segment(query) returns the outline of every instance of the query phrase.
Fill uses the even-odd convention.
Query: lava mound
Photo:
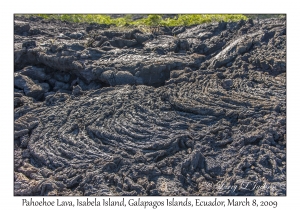
[[[119,30],[93,24],[74,24],[53,20],[34,18],[15,17],[14,26],[15,54],[14,92],[14,195],[62,195],[87,196],[130,195],[197,196],[238,195],[286,195],[286,23],[284,19],[268,19],[258,22],[251,20],[234,23],[214,23],[188,27],[162,27],[153,33],[134,28]]]

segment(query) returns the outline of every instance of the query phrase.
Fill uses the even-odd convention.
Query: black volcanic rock
[[[14,91],[14,194],[23,196],[66,195],[86,196],[117,195],[209,196],[252,195],[286,195],[286,22],[282,19],[268,19],[259,21],[241,21],[237,23],[214,23],[195,26],[170,28],[166,35],[162,29],[158,34],[144,33],[138,30],[115,31],[106,27],[93,24],[69,24],[55,20],[43,21],[38,18],[15,17],[14,54],[15,58]],[[252,189],[255,184],[270,187]],[[248,188],[243,187],[247,183]]]

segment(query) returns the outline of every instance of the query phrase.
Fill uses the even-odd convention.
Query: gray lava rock
[[[173,34],[176,35],[181,33],[185,31],[187,29],[184,27],[175,27],[172,31]]]
[[[184,73],[186,72],[182,70],[173,70],[175,71],[171,71],[170,76],[170,78],[177,78]]]
[[[207,171],[210,175],[215,177],[221,175],[221,171],[222,171],[220,163],[215,160],[216,159],[210,158],[206,158],[205,161],[206,165],[206,169]]]
[[[74,32],[70,34],[69,37],[73,39],[81,39],[85,34],[82,32]]]
[[[67,83],[59,82],[60,81],[55,81],[54,88],[52,89],[56,91],[60,89],[68,90],[70,87],[71,86]]]
[[[222,84],[225,89],[229,89],[231,86],[232,88],[233,82],[231,79],[226,79],[222,82],[224,83]]]
[[[105,84],[110,84],[112,86],[116,85],[115,72],[112,70],[108,70],[102,73],[100,79],[101,77],[101,81],[107,83]]]
[[[137,41],[135,40],[130,40],[119,38],[115,38],[113,39],[111,40],[113,41],[110,41],[111,46],[115,47],[122,48],[126,46],[127,47],[131,47],[137,44]]]
[[[46,83],[41,83],[35,82],[26,76],[25,75],[15,74],[14,85],[19,88],[24,90],[25,95],[31,97],[38,100],[42,98],[45,92],[47,92],[49,89],[49,85]]]
[[[30,30],[30,26],[28,22],[21,21],[15,20],[14,23],[14,29],[15,33],[19,34],[23,34],[24,32],[28,32]]]
[[[16,68],[20,69],[24,67],[24,65],[26,62],[27,54],[26,56],[27,49],[22,47],[22,43],[15,43],[14,46],[14,63],[16,67]]]
[[[72,94],[76,96],[80,96],[78,95],[82,94],[82,90],[80,86],[78,85],[74,86],[73,89]]]
[[[149,195],[178,196],[286,196],[286,22],[282,19],[269,19],[250,22],[212,23],[173,29],[176,36],[166,26],[151,34],[142,34],[139,30],[115,31],[96,24],[66,24],[57,20],[29,19],[17,16],[14,20],[26,22],[16,26],[15,36],[14,121],[14,194],[24,196],[46,195],[69,196],[145,196]],[[217,182],[226,186],[239,186],[250,181],[248,188],[231,189],[215,187]],[[250,190],[254,182],[259,185],[270,184],[271,188],[259,188]],[[26,33],[27,22],[31,29]]]
[[[138,33],[136,33],[135,32],[134,37],[139,44],[141,44],[150,39],[150,35]]]
[[[47,75],[44,68],[40,68],[32,66],[28,66],[30,67],[26,67],[20,71],[20,74],[27,76],[34,80],[38,80],[40,82],[44,82],[42,81],[49,80],[51,78],[50,75]]]
[[[55,72],[54,75],[54,79],[55,79],[61,82],[68,83],[70,80],[70,74],[58,72]]]
[[[131,85],[135,84],[135,80],[134,76],[130,73],[125,71],[118,71],[115,77],[116,85],[123,85],[127,84]]]

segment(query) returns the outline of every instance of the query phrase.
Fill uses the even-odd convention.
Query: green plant
[[[244,15],[230,14],[180,14],[172,18],[163,18],[162,15],[156,14],[151,14],[144,18],[136,20],[132,20],[132,15],[125,15],[124,17],[116,18],[112,18],[108,15],[88,14],[38,14],[29,16],[38,16],[47,19],[55,19],[72,22],[79,23],[83,22],[90,23],[94,23],[110,25],[118,27],[139,26],[148,27],[171,26],[169,27],[180,26],[188,26],[218,21],[231,22],[242,20],[246,20],[248,18]]]
[[[244,15],[248,18],[256,19],[260,19],[275,18],[284,18],[287,16],[284,14],[246,14]]]

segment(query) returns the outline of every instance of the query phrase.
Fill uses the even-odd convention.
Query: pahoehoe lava
[[[23,196],[68,195],[85,196],[118,195],[148,195],[179,196],[200,195],[204,196],[231,195],[286,195],[286,19],[247,20],[234,23],[213,23],[187,27],[163,27],[152,33],[133,28],[118,30],[95,24],[78,24],[38,18],[15,17],[14,28],[14,194]]]

